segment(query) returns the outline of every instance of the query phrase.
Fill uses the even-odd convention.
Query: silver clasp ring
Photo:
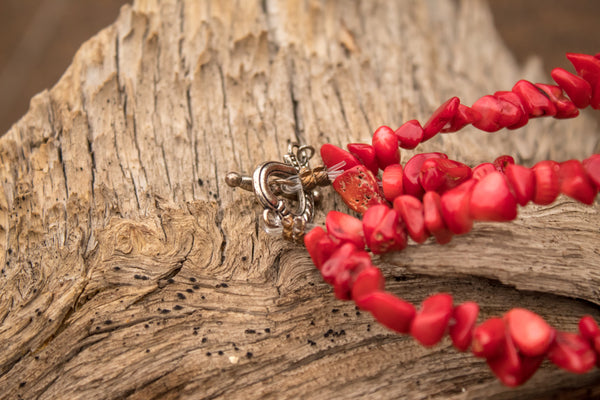
[[[315,152],[311,146],[300,146],[293,142],[288,148],[288,154],[284,155],[285,163],[272,161],[261,163],[255,170],[252,177],[243,176],[236,172],[229,172],[226,177],[226,183],[232,187],[237,187],[254,192],[259,202],[264,208],[262,216],[263,222],[267,228],[274,229],[283,228],[283,234],[285,238],[296,241],[301,240],[306,224],[312,222],[314,214],[314,199],[312,190],[305,190],[301,183],[299,176],[300,170],[308,167],[309,160]]]

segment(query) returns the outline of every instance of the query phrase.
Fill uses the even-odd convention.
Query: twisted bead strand
[[[333,186],[350,208],[363,215],[362,220],[337,211],[328,212],[325,229],[318,226],[305,235],[304,242],[313,261],[327,283],[333,285],[336,298],[354,301],[359,308],[370,312],[376,320],[391,330],[410,335],[425,346],[434,346],[447,332],[458,351],[471,351],[475,356],[484,358],[492,371],[506,386],[517,386],[528,380],[545,359],[570,372],[583,373],[600,364],[600,329],[591,316],[580,318],[578,333],[563,332],[551,327],[541,316],[522,308],[511,309],[501,317],[494,317],[477,324],[479,307],[474,301],[455,305],[450,294],[440,293],[425,298],[418,310],[414,305],[386,291],[383,274],[373,263],[369,253],[378,254],[405,249],[409,238],[420,244],[432,235],[440,245],[449,242],[453,235],[469,233],[474,221],[511,221],[517,217],[517,205],[524,206],[531,202],[542,205],[550,204],[562,193],[584,204],[592,204],[600,188],[600,153],[581,161],[542,161],[530,168],[515,164],[511,156],[502,156],[491,162],[471,168],[440,153],[424,153],[413,156],[403,167],[400,163],[399,147],[410,149],[440,133],[456,132],[468,124],[491,133],[503,128],[516,129],[536,117],[574,118],[586,106],[600,110],[600,56],[569,53],[567,57],[576,69],[577,75],[558,68],[551,72],[557,85],[535,84],[521,80],[510,90],[481,97],[471,107],[463,106],[455,96],[443,103],[423,126],[416,120],[408,121],[396,130],[383,126],[375,131],[371,145],[355,143],[348,145],[348,152],[330,144],[322,145],[321,156],[326,167],[344,170],[336,173]]]

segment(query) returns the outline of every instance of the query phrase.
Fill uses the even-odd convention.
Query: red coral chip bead
[[[552,116],[556,115],[556,108],[549,98],[547,94],[539,89],[529,81],[524,80],[520,80],[513,86],[512,91],[520,97],[524,109],[529,116],[530,117]]]
[[[500,105],[500,101],[495,97],[491,95],[487,95],[478,99],[472,106],[472,108],[481,114],[482,118],[472,125],[475,127],[486,132],[494,132],[500,130],[502,127],[497,121],[500,115],[501,106]]]
[[[373,246],[371,249],[375,254],[379,254],[387,252],[403,250],[407,245],[407,236],[404,224],[400,218],[396,210],[391,209],[384,217],[373,233],[371,240]]]
[[[324,280],[328,283],[333,285],[336,277],[339,272],[342,265],[351,255],[357,251],[357,249],[353,244],[349,243],[345,243],[338,247],[332,255],[324,263],[321,269],[321,274]]]
[[[510,337],[507,337],[503,345],[503,349],[501,355],[491,359],[487,359],[487,364],[494,373],[503,384],[510,387],[514,387],[522,384],[530,378],[537,370],[544,359],[543,355],[534,357],[530,357],[519,354],[515,346]]]
[[[435,161],[438,159],[427,159],[423,164],[420,171],[418,179],[419,184],[425,192],[430,191],[436,191],[441,194],[443,191],[438,189],[444,185],[445,178],[445,174],[442,169],[444,167],[439,167]]]
[[[517,203],[515,197],[511,191],[504,175],[496,171],[487,175],[476,183],[472,191],[470,199],[469,208],[471,218],[475,220],[486,221],[498,221],[496,222],[510,221],[516,218],[517,214]]]
[[[367,244],[374,254],[380,254],[393,251],[398,251],[404,249],[407,244],[407,239],[403,224],[396,211],[385,206],[386,210],[382,217],[379,209],[372,212],[373,207],[366,212],[363,218],[363,227]]]
[[[578,74],[589,83],[592,89],[592,92],[590,100],[590,105],[595,109],[600,109],[600,60],[593,56],[585,54],[567,53],[566,56],[575,68]]]
[[[476,123],[482,119],[482,116],[480,112],[462,104],[458,104],[458,109],[452,120],[443,128],[442,127],[441,133],[446,133],[455,132],[461,129],[468,124],[472,124]]]
[[[562,90],[559,86],[538,83],[534,85],[544,91],[556,108],[556,114],[553,118],[562,119],[573,118],[579,115],[579,111],[575,104],[565,96]]]
[[[394,209],[398,212],[399,216],[403,220],[409,235],[416,243],[422,243],[427,239],[429,235],[425,228],[424,213],[423,203],[413,196],[407,195],[402,195],[395,198],[393,205]]]
[[[451,232],[455,234],[464,234],[472,230],[473,220],[470,215],[469,205],[472,190],[477,182],[472,179],[463,183],[457,187],[443,194],[440,199],[442,216],[446,225]]]
[[[410,329],[411,335],[424,346],[432,346],[438,343],[442,338],[446,330],[452,314],[453,300],[451,295],[443,293],[439,293],[431,296],[424,300],[419,310],[412,321]]]
[[[600,154],[595,154],[590,157],[584,160],[582,163],[585,170],[591,180],[596,186],[599,191],[600,189]]]
[[[381,204],[369,208],[364,214],[362,220],[364,236],[366,240],[367,246],[371,246],[371,238],[375,231],[390,209],[387,205]]]
[[[561,68],[556,68],[551,71],[551,75],[555,82],[559,85],[578,108],[582,109],[589,106],[592,92],[590,84],[584,79],[568,71]]]
[[[512,102],[507,100],[503,97],[496,97],[500,107],[500,113],[497,119],[497,122],[502,128],[507,127],[513,127],[521,123],[524,118],[525,112],[524,108],[521,104],[517,105]]]
[[[432,115],[423,128],[424,132],[422,141],[428,140],[441,131],[446,125],[452,121],[457,112],[460,101],[458,97],[452,97],[442,104]]]
[[[579,331],[582,337],[587,340],[592,344],[595,338],[600,336],[600,328],[592,316],[586,315],[581,318],[578,324]]]
[[[503,155],[496,158],[493,163],[495,167],[499,172],[504,173],[505,173],[506,167],[509,165],[515,164],[514,158],[511,156],[507,155]]]
[[[535,175],[532,169],[517,165],[508,165],[505,172],[505,175],[519,205],[524,206],[533,199],[535,191]]]
[[[500,129],[517,124],[522,118],[523,114],[523,110],[519,107],[509,102],[491,95],[486,95],[477,100],[472,106],[472,108],[481,114],[482,118],[473,124],[474,127],[487,132],[494,132]]]
[[[466,302],[455,307],[452,314],[452,319],[454,323],[451,323],[449,327],[449,335],[455,347],[461,351],[466,351],[469,347],[471,343],[473,335],[473,332],[479,311],[479,307],[477,303],[473,302]]]
[[[534,203],[540,205],[547,205],[551,203],[556,199],[560,192],[560,187],[558,175],[560,167],[557,162],[550,160],[545,160],[534,165],[533,170],[536,182],[533,200]]]
[[[374,133],[372,139],[372,145],[375,151],[377,161],[380,169],[384,170],[388,165],[397,164],[400,162],[400,153],[398,145],[398,138],[392,129],[386,126],[380,126]]]
[[[403,300],[396,297],[389,292],[378,291],[361,297],[356,299],[356,303],[359,308],[371,312],[377,321],[388,328],[401,333],[406,333],[410,330],[411,323],[416,313],[415,307],[411,304]]]
[[[383,204],[385,201],[379,191],[379,186],[377,181],[371,172],[364,165],[357,165],[352,168],[344,172],[334,180],[332,185],[336,191],[341,197],[344,202],[353,210],[359,213],[364,213],[368,208],[378,204]]]
[[[497,171],[497,169],[495,165],[491,163],[482,163],[473,168],[472,173],[472,178],[475,180],[479,180],[490,173]]]
[[[371,259],[368,253],[364,251],[357,251],[341,262],[334,279],[334,293],[336,297],[341,300],[349,300],[353,297],[351,296],[353,285],[358,275],[365,270],[372,267]]]
[[[432,153],[423,153],[417,154],[408,160],[404,167],[403,182],[403,188],[404,194],[408,194],[416,197],[420,199],[423,195],[425,191],[420,184],[419,181],[420,172],[423,164],[427,159],[436,158],[447,158],[447,155],[442,153],[434,152]]]
[[[365,244],[362,221],[350,215],[334,210],[328,213],[326,219],[326,226],[328,234],[343,243],[348,242],[353,244],[358,248],[364,248]]]
[[[560,192],[582,203],[589,205],[593,203],[597,193],[596,185],[589,179],[581,162],[577,160],[570,160],[560,163],[559,176]]]
[[[518,386],[526,382],[538,369],[544,360],[544,356],[529,357],[518,353],[517,350],[510,337],[507,337],[503,347],[502,355],[492,359],[488,359],[487,363],[490,368],[502,383],[507,386],[512,387]]]
[[[594,338],[592,345],[596,353],[596,360],[597,358],[596,364],[599,368],[600,366],[600,335]]]
[[[358,159],[348,152],[334,145],[330,144],[325,144],[320,147],[320,152],[323,163],[325,164],[327,168],[331,168],[341,162],[344,162],[344,165],[340,168],[345,171],[350,169],[356,166],[361,164]]]
[[[393,164],[386,167],[382,174],[381,183],[382,181],[382,188],[384,196],[387,200],[391,202],[397,197],[403,194],[403,167],[399,164]]]
[[[423,197],[424,215],[424,220],[427,231],[435,237],[436,241],[440,244],[445,244],[451,241],[452,234],[444,222],[441,212],[441,204],[440,195],[436,192],[426,192]]]
[[[363,270],[357,275],[352,288],[352,299],[356,300],[374,292],[380,292],[384,291],[385,283],[384,277],[379,268],[372,266]]]
[[[473,334],[473,339],[471,348],[472,352],[475,356],[491,359],[501,354],[506,338],[506,328],[504,320],[500,318],[494,317],[485,321],[474,329]]]
[[[358,143],[352,143],[347,145],[347,148],[350,153],[357,158],[359,162],[365,166],[372,172],[374,176],[377,176],[379,168],[376,157],[374,147],[368,144]]]
[[[519,379],[520,380],[519,385],[525,383],[538,369],[542,363],[545,358],[545,355],[538,356],[534,357],[530,357],[521,355],[520,354],[521,368]]]
[[[557,331],[556,335],[556,339],[550,347],[547,356],[550,361],[559,367],[574,373],[584,373],[590,370],[596,364],[596,355],[589,342],[580,336],[574,333]]]
[[[322,266],[336,250],[338,246],[325,232],[322,227],[316,227],[304,235],[304,243],[311,258],[317,269],[321,270]]]
[[[521,111],[520,113],[521,117],[519,121],[511,125],[507,126],[507,129],[514,130],[512,129],[517,129],[527,124],[529,117],[528,113],[524,109],[521,99],[517,94],[511,91],[498,91],[493,94],[499,100],[511,103]]]
[[[424,130],[418,120],[409,120],[399,127],[394,133],[398,138],[400,147],[406,149],[414,149],[417,145],[423,141]]]
[[[513,341],[522,354],[533,357],[545,354],[555,337],[555,330],[542,318],[538,315],[528,310],[521,308],[514,308],[505,314],[504,318],[510,335]]]
[[[460,162],[443,158],[430,158],[423,163],[419,176],[418,182],[425,191],[436,191],[440,194],[457,186],[471,178],[472,174],[471,168]]]

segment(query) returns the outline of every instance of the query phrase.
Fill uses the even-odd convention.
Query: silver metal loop
[[[289,143],[288,152],[284,157],[285,163],[271,161],[260,164],[255,170],[251,178],[234,172],[227,173],[226,181],[229,186],[242,188],[253,192],[264,209],[262,216],[264,227],[272,232],[276,232],[283,228],[285,237],[296,241],[301,240],[307,224],[312,222],[314,214],[314,207],[313,190],[304,189],[302,181],[298,178],[301,168],[308,168],[309,161],[314,154],[314,148],[310,146],[301,146],[296,143]]]
[[[293,142],[288,145],[288,153],[284,155],[284,159],[286,163],[295,167],[299,171],[303,167],[308,167],[310,159],[312,158],[315,152],[314,148],[309,145],[300,145],[295,142]]]

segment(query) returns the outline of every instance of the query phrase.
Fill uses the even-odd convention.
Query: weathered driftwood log
[[[539,68],[519,69],[498,39],[485,4],[478,1],[251,1],[141,0],[123,8],[117,21],[84,44],[57,85],[32,99],[30,111],[0,140],[0,261],[0,397],[5,398],[376,398],[533,398],[556,392],[600,396],[598,371],[575,377],[546,364],[522,389],[510,390],[498,383],[481,360],[455,351],[448,341],[426,350],[409,338],[390,333],[348,303],[335,300],[302,248],[263,233],[256,221],[260,211],[250,195],[226,187],[223,178],[227,170],[250,171],[260,161],[280,158],[290,140],[309,144],[367,142],[376,126],[424,118],[452,94],[469,104],[483,94],[510,87],[520,76],[543,81]],[[381,260],[392,291],[416,303],[437,290],[455,293],[457,302],[472,298],[483,304],[483,315],[498,315],[515,305],[530,307],[561,328],[575,330],[577,317],[587,312],[599,318],[600,248],[599,241],[600,207],[585,208],[563,197],[555,206],[526,208],[514,224],[478,224],[472,234],[456,238],[444,248],[430,243]],[[584,157],[592,152],[600,137],[588,118],[569,121],[537,120],[519,131],[487,134],[471,130],[437,137],[418,151],[440,150],[471,164],[509,153],[525,163],[547,158]],[[322,210],[345,207],[328,191]]]

